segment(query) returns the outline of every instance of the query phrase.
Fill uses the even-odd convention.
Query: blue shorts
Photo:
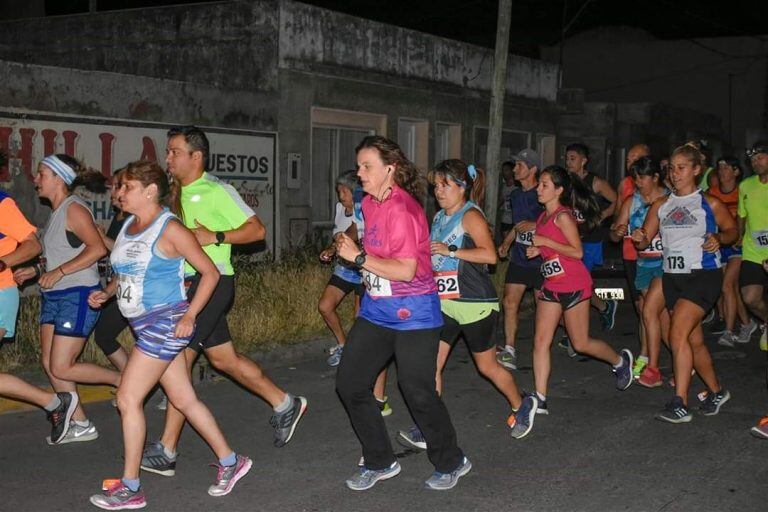
[[[128,319],[135,338],[135,347],[147,356],[166,361],[172,361],[189,343],[193,336],[194,332],[189,337],[177,338],[174,333],[177,323],[189,308],[189,303],[184,301],[174,304],[161,306],[154,308],[140,316]]]
[[[737,257],[742,258],[742,247],[726,246],[722,246],[720,249],[720,256],[722,262],[727,262],[730,258]]]
[[[588,271],[591,272],[595,266],[603,266],[603,242],[582,242],[583,252],[583,256],[582,260]]]
[[[15,333],[15,328],[19,305],[19,295],[18,290],[14,285],[6,288],[0,289],[0,328],[5,330],[4,338],[12,338]]]
[[[54,334],[59,335],[78,338],[88,338],[93,330],[100,314],[99,310],[90,308],[88,304],[88,296],[92,291],[102,289],[99,285],[93,286],[80,286],[59,290],[42,292],[42,299],[40,317],[40,324],[54,324]]]
[[[661,278],[663,274],[663,266],[661,263],[656,266],[648,266],[648,267],[637,265],[637,271],[634,283],[637,290],[644,291],[648,289],[651,283],[654,278]]]

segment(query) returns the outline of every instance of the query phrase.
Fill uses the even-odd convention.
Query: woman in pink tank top
[[[575,197],[570,176],[566,170],[558,166],[549,166],[542,171],[537,190],[539,202],[546,208],[537,221],[532,246],[527,249],[527,256],[531,258],[541,256],[543,261],[541,268],[544,283],[539,293],[539,301],[536,312],[533,362],[536,393],[539,403],[538,413],[547,414],[546,393],[551,366],[550,359],[550,349],[555,332],[562,316],[568,335],[575,350],[611,364],[617,380],[617,388],[623,390],[631,386],[633,360],[631,352],[625,348],[618,355],[605,341],[589,338],[589,299],[592,293],[592,281],[590,275],[582,261],[583,251],[576,222],[571,212],[571,207],[578,206],[579,197]]]

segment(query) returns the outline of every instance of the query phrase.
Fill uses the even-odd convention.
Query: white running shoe
[[[86,426],[82,426],[73,421],[72,421],[66,434],[57,444],[63,444],[75,442],[83,442],[95,440],[100,436],[94,424],[91,422]],[[49,435],[46,439],[46,442],[50,445],[54,445]]]

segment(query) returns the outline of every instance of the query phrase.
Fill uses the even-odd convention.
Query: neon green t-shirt
[[[239,228],[249,218],[255,215],[254,211],[246,204],[234,187],[205,172],[200,178],[181,189],[181,203],[184,225],[191,229],[196,228],[195,220],[212,231],[227,231]],[[215,264],[222,275],[233,275],[234,271],[230,261],[231,253],[231,245],[223,243],[218,246],[211,244],[202,248]],[[190,264],[185,263],[185,274],[190,275],[196,272]]]
[[[699,185],[699,187],[701,190],[706,192],[709,188],[709,177],[712,171],[713,171],[713,167],[708,167],[705,171],[701,178]]]
[[[745,232],[743,238],[743,260],[749,261],[760,264],[768,258],[768,183],[761,183],[757,175],[744,179],[739,185],[738,210],[739,217],[746,218]]]

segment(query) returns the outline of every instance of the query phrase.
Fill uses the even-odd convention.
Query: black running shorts
[[[444,324],[440,336],[440,340],[448,343],[453,346],[462,334],[470,351],[474,353],[484,352],[496,346],[495,339],[495,333],[498,317],[498,311],[492,311],[490,315],[478,321],[467,324],[461,325],[453,318],[443,313]]]
[[[195,332],[187,348],[192,349],[197,352],[230,342],[232,338],[230,333],[226,316],[232,306],[234,299],[234,276],[221,275],[212,295],[209,301],[197,316]],[[200,276],[195,274],[184,283],[189,285],[187,293],[188,299],[191,302],[199,284]]]
[[[697,269],[687,274],[664,273],[662,277],[662,285],[666,306],[671,312],[678,300],[683,299],[690,301],[702,308],[706,314],[715,305],[721,293],[723,274],[722,269]]]

